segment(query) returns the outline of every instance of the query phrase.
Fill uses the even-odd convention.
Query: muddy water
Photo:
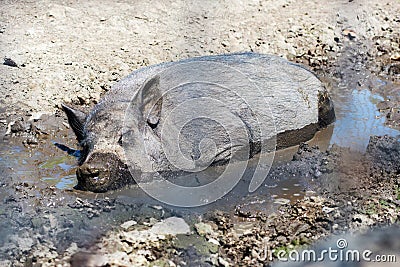
[[[392,129],[385,125],[386,118],[378,111],[377,104],[380,102],[385,101],[384,97],[376,93],[373,93],[366,88],[360,90],[354,89],[350,92],[346,92],[341,94],[337,92],[333,95],[335,102],[337,121],[336,121],[332,137],[330,140],[330,144],[336,144],[342,147],[348,147],[355,151],[365,152],[371,135],[385,135],[395,136],[400,134],[400,130]]]
[[[38,147],[26,147],[22,144],[22,140],[16,139],[10,143],[3,140],[1,144],[2,148],[0,151],[0,169],[12,172],[13,180],[33,184],[54,186],[58,189],[70,189],[76,184],[75,168],[77,165],[75,159],[57,151],[51,142],[40,143]]]

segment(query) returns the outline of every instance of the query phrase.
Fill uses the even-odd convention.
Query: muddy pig
[[[78,157],[79,165],[77,172],[78,183],[76,189],[100,192],[116,189],[135,182],[135,175],[146,172],[198,171],[213,165],[223,165],[233,160],[245,160],[263,152],[271,152],[271,143],[273,150],[288,147],[311,139],[317,130],[331,123],[335,118],[333,105],[324,86],[315,75],[303,67],[276,56],[251,53],[237,53],[223,55],[199,57],[145,67],[134,72],[116,84],[96,106],[87,114],[63,104],[69,123],[77,138],[81,149],[76,151],[62,145],[57,146]]]

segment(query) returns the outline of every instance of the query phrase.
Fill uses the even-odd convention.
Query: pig
[[[135,182],[136,174],[147,172],[159,172],[192,171],[209,166],[226,164],[238,153],[237,160],[245,160],[263,152],[263,140],[272,140],[273,149],[279,149],[295,145],[311,139],[316,131],[335,121],[334,107],[326,89],[318,78],[303,66],[295,64],[277,56],[246,52],[193,58],[146,67],[135,71],[112,87],[98,104],[88,114],[63,104],[62,106],[80,147],[78,151],[65,149],[68,153],[78,156],[77,181],[76,189],[103,192],[120,188]],[[236,138],[235,142],[229,141],[229,136]],[[247,137],[241,137],[238,133],[245,133]],[[197,114],[199,118],[192,120]],[[178,144],[179,150],[174,149]]]

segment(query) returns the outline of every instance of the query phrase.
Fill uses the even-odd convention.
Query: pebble
[[[197,232],[200,236],[203,236],[212,234],[214,232],[211,225],[204,223],[200,222],[200,223],[195,224],[195,228]]]
[[[229,267],[230,266],[229,262],[224,259],[221,257],[218,258],[218,263],[223,266],[225,267]]]
[[[4,58],[3,66],[4,65],[12,67],[18,67],[18,65],[13,59],[9,58]]]
[[[10,128],[10,132],[12,133],[16,133],[24,131],[24,127],[25,128],[20,120],[16,120],[16,121],[10,123],[8,127]]]
[[[250,222],[240,222],[242,223],[238,223],[234,224],[233,229],[234,233],[239,237],[241,236],[248,235],[252,234],[253,228],[254,227],[254,223]]]
[[[169,235],[185,234],[189,234],[190,232],[190,228],[188,224],[184,221],[184,219],[177,217],[170,217],[166,219],[153,225],[151,229],[149,231],[156,234]]]
[[[137,224],[137,222],[132,220],[128,221],[127,221],[120,225],[120,227],[124,229],[125,230],[129,229],[130,227]]]
[[[327,214],[328,214],[335,210],[335,208],[323,207],[322,210],[324,212]]]
[[[215,245],[219,246],[220,245],[219,241],[213,238],[209,238],[208,241],[209,242]]]
[[[350,39],[351,40],[352,40],[358,37],[357,36],[357,35],[354,30],[350,29],[345,29],[342,31],[342,35]]]
[[[158,235],[147,230],[140,231],[136,230],[134,230],[127,232],[123,232],[120,239],[123,241],[126,241],[132,244],[134,247],[141,243],[144,244],[150,242],[155,242],[159,240],[159,239],[163,239],[162,237]]]
[[[275,199],[274,202],[275,204],[284,205],[289,204],[290,202],[290,200],[289,199],[281,198],[277,198],[279,199]]]

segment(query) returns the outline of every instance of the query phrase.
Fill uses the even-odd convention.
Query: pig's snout
[[[93,153],[82,165],[78,167],[76,174],[77,174],[78,183],[75,188],[79,190],[86,190],[96,192],[106,192],[106,191],[120,188],[132,181],[132,177],[127,166],[114,154],[110,153]]]
[[[100,170],[100,168],[84,163],[86,164],[84,164],[78,168],[79,177],[86,178],[86,179],[90,178],[94,179],[98,179],[100,175],[100,171],[101,172],[103,177],[104,177],[104,173],[108,171],[105,169]]]

